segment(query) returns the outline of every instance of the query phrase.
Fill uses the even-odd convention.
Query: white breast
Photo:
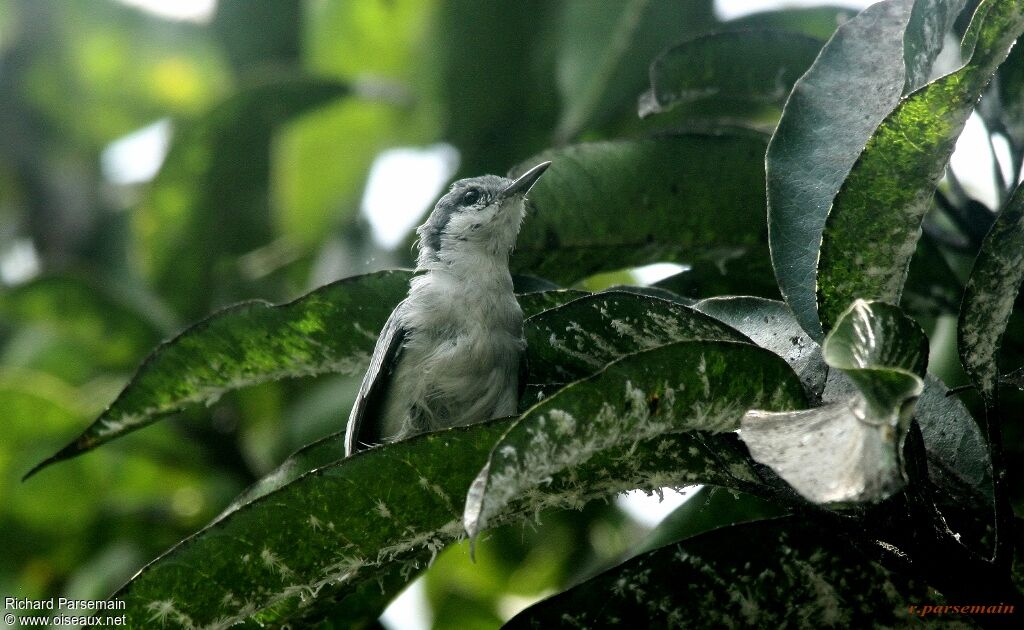
[[[519,363],[525,350],[522,327],[522,312],[515,298],[507,269],[490,269],[478,267],[466,277],[441,268],[414,278],[401,321],[407,335],[384,410],[384,434],[402,437],[424,431],[467,424],[516,413]]]

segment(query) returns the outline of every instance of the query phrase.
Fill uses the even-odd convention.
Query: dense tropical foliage
[[[969,606],[923,620],[985,625],[1012,621],[1005,607],[1023,605],[1016,513],[1024,508],[1024,314],[1018,295],[1024,272],[1024,46],[1024,5],[1017,0],[883,0],[860,12],[834,7],[773,10],[726,21],[709,1],[552,2],[219,0],[209,24],[164,20],[117,2],[1,0],[0,13],[0,404],[6,419],[0,451],[0,525],[6,542],[0,590],[23,598],[75,597],[122,600],[131,627],[368,627],[411,580],[422,573],[435,627],[603,625],[851,627],[912,624],[927,606]],[[545,158],[553,164],[534,189],[512,264],[529,348],[529,380],[517,416],[419,436],[343,458],[343,423],[383,322],[408,288],[411,235],[395,248],[380,245],[359,205],[381,151],[440,142],[458,151],[457,176],[521,171]],[[111,141],[158,120],[172,140],[156,177],[125,178],[109,165]],[[995,199],[985,200],[948,163],[971,115],[983,121],[992,154]],[[651,532],[609,501],[621,492],[705,486]],[[674,262],[677,272],[645,286],[637,267]],[[387,186],[410,186],[409,171]]]

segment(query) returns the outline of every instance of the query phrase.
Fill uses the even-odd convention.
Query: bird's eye
[[[465,193],[462,198],[462,205],[466,206],[470,206],[478,202],[480,198],[480,192],[475,189],[471,189]]]

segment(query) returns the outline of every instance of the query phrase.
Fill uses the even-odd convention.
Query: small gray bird
[[[346,456],[369,445],[397,440],[420,433],[515,414],[521,387],[525,386],[525,344],[522,312],[515,297],[508,262],[525,213],[525,196],[551,162],[540,163],[515,180],[489,175],[456,181],[438,202],[424,224],[419,227],[417,272],[411,281],[408,295],[394,310],[384,325],[349,418],[345,440]]]

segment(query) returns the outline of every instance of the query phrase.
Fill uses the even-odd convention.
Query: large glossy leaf
[[[900,627],[914,624],[907,602],[935,601],[936,597],[924,584],[882,567],[878,554],[868,554],[846,541],[843,533],[792,517],[720,528],[640,556],[524,611],[507,624],[508,628],[567,627],[804,627]]]
[[[224,309],[154,349],[116,400],[79,437],[31,471],[29,475],[50,464],[81,453],[152,422],[191,403],[211,404],[227,391],[270,380],[329,372],[357,374],[366,368],[379,331],[395,304],[405,296],[410,272],[381,272],[337,281],[290,303],[275,307],[265,302],[248,302]]]
[[[566,383],[590,375],[625,355],[678,341],[703,339],[750,342],[746,337],[715,319],[685,306],[654,297],[616,291],[589,295],[545,312],[534,319],[526,329],[527,344],[530,349],[529,359],[530,383]]]
[[[793,316],[792,311],[782,302],[755,297],[737,296],[731,297],[710,298],[699,302],[693,308],[720,320],[740,331],[758,345],[772,351],[787,361],[801,379],[810,400],[815,401],[819,399],[825,386],[827,367],[823,359],[820,346],[805,333]]]
[[[810,410],[781,413],[755,411],[747,414],[742,421],[741,436],[755,460],[768,465],[807,499],[819,503],[833,503],[881,500],[902,488],[904,481],[901,459],[902,447],[916,400],[923,390],[928,348],[927,339],[918,325],[889,304],[856,301],[845,313],[823,344],[823,355],[827,365],[842,371],[852,383],[851,390],[839,399]]]
[[[562,305],[568,302],[587,296],[589,292],[572,289],[555,289],[553,290],[533,292],[517,295],[517,299],[523,312],[524,318],[530,318],[542,312]]]
[[[165,163],[143,204],[133,216],[147,273],[181,315],[197,317],[213,306],[239,299],[229,288],[230,269],[226,269],[223,257],[238,256],[272,241],[272,220],[268,200],[271,140],[281,125],[299,115],[349,94],[347,84],[329,80],[300,77],[274,80],[244,88],[196,120],[182,124]]]
[[[769,229],[772,260],[781,290],[802,327],[815,339],[822,339],[815,297],[816,262],[827,215],[833,200],[874,130],[899,102],[908,74],[918,75],[925,70],[904,68],[904,48],[914,46],[917,30],[909,29],[914,0],[889,0],[870,6],[838,29],[809,70],[795,85],[769,147],[766,159]],[[925,55],[913,55],[928,69],[937,50],[922,45],[915,49]],[[944,15],[934,14],[934,21],[921,23],[943,34],[948,26]]]
[[[809,68],[823,45],[823,40],[797,33],[774,30],[742,30],[709,34],[673,46],[659,55],[650,65],[650,89],[640,96],[639,108],[641,117],[670,110],[679,105],[698,103],[720,106],[734,102],[782,105],[796,80]]]
[[[566,283],[600,272],[661,261],[728,260],[747,252],[764,256],[764,205],[763,170],[764,138],[756,133],[723,132],[718,134],[689,134],[637,140],[586,143],[548,151],[522,163],[519,170],[548,159],[553,164],[530,193],[531,204],[536,210],[524,222],[511,263],[514,269]]]
[[[343,435],[332,436],[297,453],[276,472],[244,495],[213,523],[147,566],[114,597],[126,601],[129,625],[142,627],[163,622],[185,625],[228,624],[251,617],[286,622],[326,596],[353,614],[374,602],[363,586],[379,590],[376,580],[382,577],[390,585],[396,570],[405,580],[445,545],[461,537],[461,500],[495,440],[509,427],[509,418],[420,436],[337,460],[343,453]],[[665,485],[705,481],[744,489],[760,482],[735,437],[690,435],[669,435],[638,443],[634,457],[626,459],[609,452],[567,475],[552,477],[551,483],[510,506],[493,520],[495,525],[534,516],[541,509],[578,507],[590,500],[633,488],[656,489]],[[195,584],[200,581],[207,586],[197,591]]]
[[[721,341],[682,341],[626,356],[592,376],[567,387],[528,410],[499,441],[474,482],[466,502],[464,519],[467,532],[474,536],[516,497],[533,492],[546,478],[581,465],[602,452],[628,453],[638,441],[678,432],[693,431],[721,432],[734,430],[746,409],[765,406],[780,410],[797,408],[805,402],[799,380],[778,356],[750,344]]]
[[[958,346],[964,369],[985,397],[991,401],[995,396],[998,378],[997,354],[1024,277],[1024,186],[1018,186],[983,241],[965,290],[958,328]]]
[[[292,302],[275,307],[265,302],[249,302],[229,307],[196,324],[154,349],[114,402],[77,439],[29,472],[29,476],[47,465],[77,455],[151,423],[192,403],[211,404],[226,392],[264,382],[328,372],[357,375],[366,368],[380,328],[396,304],[405,296],[411,271],[387,271],[345,279],[320,288]],[[609,328],[614,317],[630,317],[636,328],[629,328],[629,322],[618,322],[619,329],[661,338],[665,344],[684,328],[682,320],[693,320],[687,330],[703,330],[717,339],[742,337],[704,316],[663,300],[628,294],[616,294],[601,301],[612,308],[599,318]],[[525,327],[530,344],[531,362],[540,369],[532,382],[551,390],[555,364],[569,359],[567,354],[548,347],[548,339],[536,331],[570,326],[578,311],[560,311],[554,307],[588,294],[571,289],[530,293],[519,297],[528,318]],[[640,346],[627,344],[617,349],[613,342],[591,356],[593,370]],[[650,323],[638,319],[649,314],[654,318]]]
[[[929,374],[925,380],[925,387],[916,405],[915,416],[924,443],[929,479],[936,491],[932,493],[932,499],[942,514],[947,527],[959,537],[960,542],[987,557],[991,556],[992,528],[994,521],[994,494],[991,456],[986,442],[976,421],[958,397],[950,396],[948,388],[937,378]]]
[[[1024,5],[1014,0],[989,0],[979,6],[964,41],[965,54],[973,53],[965,66],[909,95],[876,129],[836,196],[826,222],[818,262],[817,290],[819,317],[826,330],[853,299],[859,298],[898,302],[907,273],[908,266],[920,234],[921,223],[956,142],[980,95],[1018,36],[1024,31]]]
[[[632,109],[635,97],[644,88],[644,73],[651,59],[665,48],[683,39],[697,35],[714,24],[712,4],[709,0],[691,0],[687,2],[649,2],[645,0],[628,0],[606,5],[599,10],[585,2],[569,2],[561,5],[557,70],[558,87],[562,98],[563,107],[555,136],[562,141],[572,140],[582,131],[605,122],[608,117]]]

